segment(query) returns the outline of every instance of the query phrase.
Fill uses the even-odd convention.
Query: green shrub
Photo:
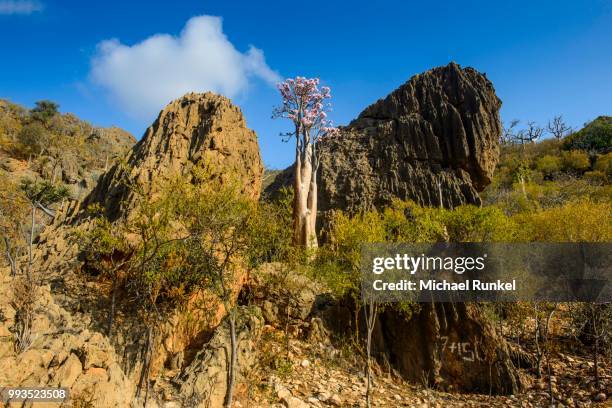
[[[511,241],[515,234],[515,226],[512,220],[508,217],[497,207],[478,207],[470,205],[458,207],[451,211],[444,211],[443,219],[451,242],[502,242]]]
[[[556,156],[546,155],[537,160],[536,167],[543,175],[549,177],[556,173],[560,171],[562,166],[561,158]]]
[[[612,238],[612,204],[608,202],[594,202],[587,199],[583,199],[578,201],[570,202],[563,205],[531,213],[517,215],[515,219],[519,227],[519,239],[525,241],[558,242],[609,242]]]
[[[604,155],[599,155],[594,165],[594,169],[603,173],[609,177],[612,177],[612,151]]]
[[[562,160],[564,169],[569,171],[573,171],[581,173],[585,171],[590,168],[590,163],[589,156],[584,151],[578,150],[570,150],[572,151],[562,152]]]
[[[19,133],[17,137],[21,152],[25,155],[31,154],[36,155],[42,155],[49,146],[50,135],[43,125],[37,122],[33,122],[24,126]]]

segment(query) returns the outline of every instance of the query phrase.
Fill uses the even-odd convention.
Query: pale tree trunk
[[[233,394],[235,382],[235,375],[237,360],[237,350],[236,327],[236,318],[234,309],[229,311],[228,317],[230,332],[230,359],[227,383],[227,387],[224,406],[227,408],[231,408],[233,400]]]
[[[317,199],[316,169],[313,165],[315,160],[313,146],[307,134],[303,134],[301,142],[298,137],[296,149],[295,176],[294,187],[295,192],[293,213],[294,225],[294,244],[309,248],[317,247],[317,242],[315,226],[316,221]]]
[[[36,227],[36,208],[35,204],[32,204],[31,213],[31,227],[29,239],[29,255],[27,273],[27,278],[30,282],[32,279],[32,274],[33,252],[34,231]]]
[[[364,310],[366,318],[367,331],[366,344],[366,376],[367,380],[366,395],[366,404],[368,408],[372,407],[371,406],[372,400],[372,375],[371,356],[371,352],[372,336],[376,320],[377,312],[378,305],[373,301],[368,305],[364,305]]]
[[[525,184],[525,179],[523,175],[522,174],[519,178],[521,187],[522,195],[523,193],[524,198],[527,198],[527,196]]]

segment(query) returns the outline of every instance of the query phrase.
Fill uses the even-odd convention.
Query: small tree
[[[293,217],[294,243],[309,248],[318,247],[315,228],[317,213],[317,174],[320,162],[320,150],[319,142],[324,138],[339,134],[337,128],[332,127],[327,115],[330,106],[325,101],[331,98],[330,88],[326,87],[319,88],[319,78],[308,79],[303,77],[297,77],[277,84],[283,101],[282,105],[274,110],[273,118],[286,118],[292,121],[295,130],[284,135],[289,138],[294,136],[296,140],[294,180],[294,196]]]
[[[116,307],[116,301],[117,295],[120,285],[121,272],[124,271],[123,276],[127,275],[131,259],[132,250],[126,241],[124,228],[120,225],[112,224],[104,215],[99,215],[94,221],[93,228],[84,233],[80,234],[76,237],[79,244],[83,250],[83,254],[88,267],[92,267],[100,271],[101,276],[111,279],[110,307],[109,307],[107,327],[107,336],[112,339],[112,331]],[[96,212],[99,208],[89,208],[89,212]]]
[[[248,271],[250,262],[256,262],[266,256],[259,242],[268,240],[265,230],[258,228],[265,224],[258,220],[257,202],[239,193],[239,189],[232,186],[205,186],[184,196],[184,206],[181,210],[181,218],[188,231],[188,238],[184,240],[186,260],[186,264],[196,279],[197,285],[204,289],[210,290],[218,296],[226,312],[230,336],[227,386],[224,406],[232,407],[233,394],[237,373],[237,334],[236,325],[238,312],[235,300],[237,293],[237,283],[241,280],[240,275]]]
[[[563,119],[562,114],[554,117],[551,121],[548,122],[547,129],[558,141],[562,139],[568,134],[572,132],[572,128],[565,123]]]
[[[574,317],[573,324],[577,332],[577,336],[586,343],[590,343],[592,348],[593,372],[596,389],[601,391],[601,384],[599,370],[599,355],[606,346],[610,347],[610,343],[612,328],[612,305],[609,303],[582,303],[575,305],[572,311]]]
[[[11,304],[15,311],[15,322],[14,326],[15,338],[15,348],[17,352],[23,352],[30,346],[32,339],[32,327],[34,308],[37,298],[37,290],[39,282],[36,280],[41,276],[35,276],[33,266],[34,241],[37,228],[37,210],[39,209],[45,214],[52,217],[54,212],[48,207],[61,200],[69,194],[64,186],[56,186],[46,181],[40,182],[28,178],[21,180],[20,189],[29,204],[31,213],[28,237],[24,240],[27,250],[13,249],[11,244],[10,235],[4,235],[4,241],[6,248],[6,253],[11,269],[11,274],[16,278],[13,282],[13,290]],[[17,254],[27,254],[27,257],[22,263]]]
[[[362,244],[370,242],[384,242],[388,235],[385,229],[385,221],[382,214],[374,210],[357,215],[351,218],[341,212],[335,212],[329,237],[328,247],[329,253],[320,255],[324,264],[320,266],[324,271],[330,287],[340,293],[346,292],[353,297],[356,305],[355,312],[355,333],[359,342],[359,309],[363,307],[364,316],[366,327],[366,352],[364,373],[366,377],[366,406],[371,408],[373,379],[372,366],[372,338],[378,315],[380,304],[370,296],[362,297],[360,292],[361,254]]]
[[[68,197],[69,193],[66,187],[61,185],[57,186],[48,181],[44,181],[40,182],[29,178],[24,178],[21,182],[20,186],[30,204],[31,210],[31,221],[28,245],[28,261],[26,273],[29,279],[32,279],[31,273],[33,257],[33,245],[36,228],[36,212],[39,208],[46,216],[53,217],[54,213],[50,206]]]
[[[21,151],[26,155],[33,156],[31,155],[42,156],[48,150],[50,143],[51,137],[47,129],[41,124],[37,122],[28,124],[22,128],[18,135],[18,140],[21,147]]]
[[[514,134],[514,142],[520,144],[524,150],[524,145],[528,143],[534,143],[541,138],[544,132],[544,129],[536,124],[534,121],[527,122],[527,127]]]
[[[34,108],[30,111],[33,119],[46,123],[53,117],[59,113],[59,105],[56,103],[49,100],[42,100],[36,102]]]
[[[533,302],[535,324],[534,337],[536,348],[536,374],[538,379],[540,379],[542,375],[542,362],[545,357],[546,358],[548,386],[549,395],[551,406],[554,404],[554,397],[552,391],[552,377],[550,361],[550,322],[557,309],[557,303]]]

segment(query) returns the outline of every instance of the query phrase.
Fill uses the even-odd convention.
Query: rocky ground
[[[134,389],[127,380],[121,368],[114,350],[105,336],[87,328],[89,324],[87,317],[67,311],[58,305],[53,298],[50,287],[46,285],[35,289],[32,311],[32,333],[27,345],[23,351],[17,352],[14,347],[16,334],[15,329],[16,314],[25,312],[16,306],[21,300],[17,294],[16,280],[8,275],[5,269],[0,271],[0,385],[5,386],[38,387],[65,387],[70,389],[72,394],[71,405],[86,406],[86,401],[95,401],[102,406],[126,406],[129,402]]]
[[[257,386],[251,402],[242,401],[240,406],[263,407],[269,406],[294,408],[311,407],[365,407],[366,380],[361,369],[361,358],[348,356],[350,351],[336,348],[330,344],[312,343],[291,339],[288,363],[271,373]],[[373,406],[385,407],[550,407],[547,381],[539,381],[529,372],[522,370],[522,377],[529,386],[522,394],[505,396],[447,393],[421,385],[407,383],[393,372],[377,366],[377,373],[373,389]],[[552,364],[552,381],[556,407],[566,407],[611,406],[604,393],[595,393],[591,362],[584,356],[559,354]],[[277,356],[282,354],[284,334],[267,325],[263,330],[269,342],[266,347],[268,352]],[[609,392],[611,384],[610,366],[602,363],[601,377]]]

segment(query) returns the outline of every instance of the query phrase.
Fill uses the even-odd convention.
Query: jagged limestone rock
[[[229,99],[211,93],[199,94],[191,93],[172,102],[162,110],[158,118],[120,164],[114,165],[103,175],[90,195],[82,202],[68,201],[61,206],[52,224],[45,228],[38,237],[34,255],[35,268],[46,271],[45,279],[53,282],[53,294],[63,307],[72,311],[77,310],[90,321],[89,329],[105,333],[105,322],[108,318],[108,293],[104,284],[85,274],[81,274],[82,262],[79,258],[79,248],[74,239],[75,233],[84,232],[92,227],[90,214],[84,210],[91,204],[100,204],[112,221],[119,223],[130,217],[138,202],[126,185],[137,185],[145,194],[154,195],[157,189],[164,181],[177,176],[190,177],[193,166],[207,166],[215,183],[238,182],[245,194],[255,199],[259,197],[263,170],[256,134],[247,127],[241,112]],[[167,365],[179,369],[189,365],[193,354],[203,345],[225,315],[225,310],[216,297],[206,293],[197,293],[184,307],[169,311],[164,322],[157,328],[152,347],[154,351],[149,377],[153,378]],[[123,299],[119,293],[113,343],[123,355],[121,368],[111,360],[107,365],[99,352],[98,343],[77,348],[75,352],[81,360],[83,370],[92,373],[102,374],[102,370],[124,373],[130,389],[125,398],[132,398],[141,373],[142,363],[138,356],[144,342],[146,329],[129,308],[130,299]],[[87,376],[87,382],[82,385],[95,394],[100,390],[98,382],[90,382]],[[237,275],[235,286],[236,293],[240,290],[244,277],[242,272]],[[171,360],[186,353],[185,363]],[[79,371],[75,365],[68,368]]]
[[[154,193],[155,189],[172,177],[181,176],[189,177],[191,169],[195,166],[202,166],[208,168],[212,177],[223,183],[233,179],[241,185],[244,193],[258,199],[261,189],[263,169],[256,133],[247,127],[242,112],[228,98],[208,92],[203,94],[191,93],[173,101],[162,110],[154,123],[148,128],[143,137],[130,151],[124,163],[117,164],[101,177],[93,192],[84,202],[85,206],[94,203],[101,203],[106,210],[106,215],[113,220],[127,215],[134,206],[134,195],[127,187],[126,180],[137,183],[147,193]]]

